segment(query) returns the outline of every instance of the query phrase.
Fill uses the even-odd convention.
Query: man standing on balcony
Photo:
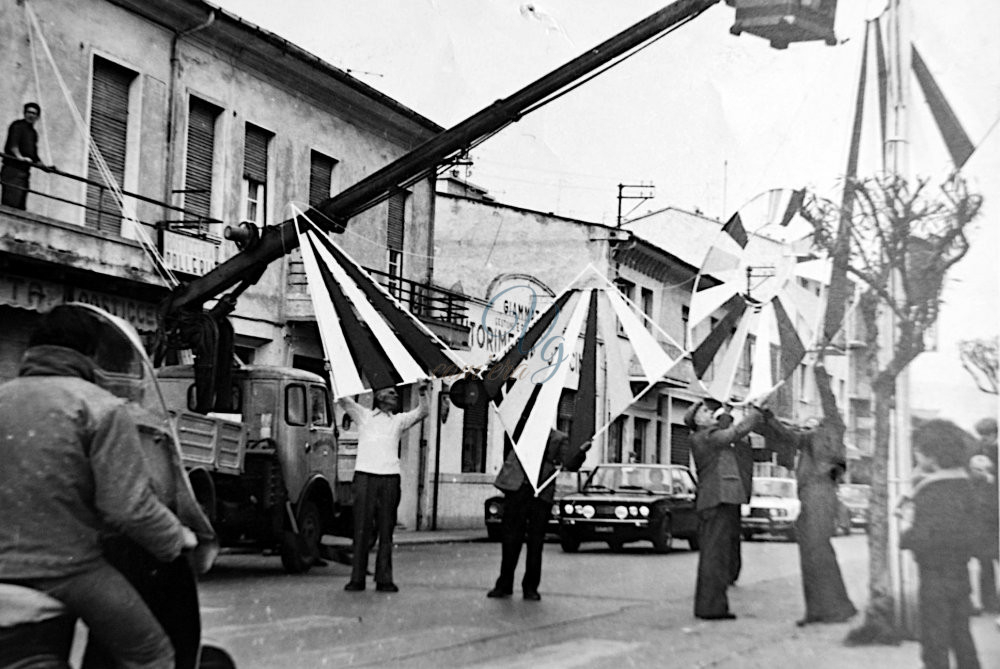
[[[40,116],[40,106],[34,102],[29,102],[24,105],[24,118],[16,120],[10,125],[4,146],[0,179],[2,186],[2,205],[24,210],[26,206],[26,200],[29,184],[30,164],[42,165],[37,151],[38,135],[34,125]]]

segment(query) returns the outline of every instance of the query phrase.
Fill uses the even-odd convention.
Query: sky
[[[608,71],[504,130],[472,152],[473,164],[459,175],[485,187],[499,202],[607,224],[616,222],[618,184],[652,186],[653,199],[624,201],[625,218],[670,206],[725,219],[754,196],[771,188],[807,186],[823,196],[836,197],[846,163],[864,23],[885,8],[886,0],[840,0],[835,29],[841,44],[832,47],[819,42],[799,43],[778,51],[759,37],[729,34],[735,10],[721,3]],[[212,0],[219,6],[286,38],[447,128],[524,86],[668,4],[663,0],[288,0]],[[962,171],[973,189],[985,195],[984,213],[970,233],[973,248],[948,280],[937,336],[938,352],[924,354],[911,369],[913,407],[949,416],[967,428],[984,413],[996,412],[995,398],[979,392],[957,360],[959,339],[997,335],[1000,309],[1000,233],[1000,48],[994,39],[1000,24],[1000,4],[992,0],[963,0],[959,12],[939,0],[903,0],[909,32],[977,149]],[[908,174],[940,180],[951,166],[915,82],[908,111]],[[869,125],[863,138],[862,173],[873,169],[878,145]]]

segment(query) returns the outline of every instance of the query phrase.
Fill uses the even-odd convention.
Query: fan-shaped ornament
[[[688,339],[695,374],[711,397],[724,402],[743,401],[768,395],[792,374],[814,343],[823,310],[823,288],[829,279],[829,262],[814,252],[811,225],[798,215],[804,191],[780,189],[769,191],[751,200],[727,221],[709,248],[694,285],[688,321]]]

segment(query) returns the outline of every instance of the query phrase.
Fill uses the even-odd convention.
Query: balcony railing
[[[28,194],[70,206],[85,211],[86,227],[102,230],[118,225],[124,216],[117,206],[111,189],[102,181],[96,181],[57,169],[32,165],[30,169],[54,175],[58,178],[87,185],[87,193],[82,202],[31,188],[26,189]],[[206,239],[212,238],[210,231],[211,224],[221,224],[222,221],[143,195],[128,191],[120,190],[126,201],[140,202],[160,208],[161,214],[159,220],[142,220],[137,217],[138,222],[158,230],[167,230],[191,237]],[[3,158],[18,160],[12,155],[0,153]]]
[[[365,268],[376,282],[384,287],[416,316],[461,327],[467,321],[467,296],[431,285],[391,275],[385,272],[369,268]]]

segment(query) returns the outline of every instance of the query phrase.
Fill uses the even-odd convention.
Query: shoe
[[[398,592],[399,590],[398,586],[391,582],[387,583],[380,583],[376,585],[376,590],[380,592]]]
[[[365,583],[361,582],[353,581],[349,581],[344,588],[345,591],[361,591],[365,590]]]
[[[540,601],[542,596],[536,591],[523,591],[523,599],[530,601]]]
[[[507,591],[497,587],[495,587],[489,591],[488,590],[487,597],[490,598],[507,598],[512,595],[512,591]]]
[[[729,612],[721,614],[701,615],[696,615],[696,617],[705,620],[734,620],[738,617],[734,614]]]

